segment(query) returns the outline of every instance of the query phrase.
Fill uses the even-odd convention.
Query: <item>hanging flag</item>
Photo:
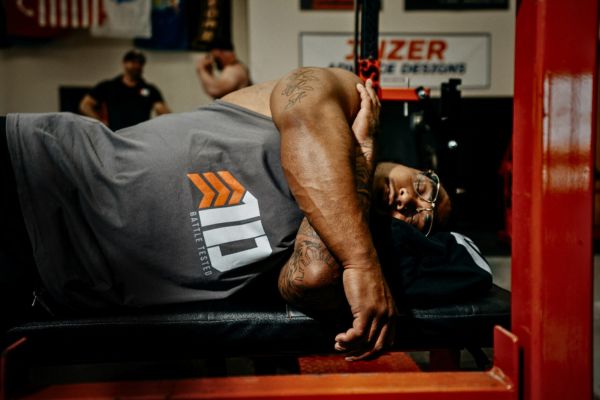
[[[202,0],[190,2],[189,13],[190,48],[194,50],[206,51],[214,48],[227,49],[232,49],[233,47],[231,36],[231,4],[230,0]]]
[[[86,28],[96,26],[102,23],[103,17],[103,0],[6,0],[6,17],[7,33],[12,36],[27,37],[51,37],[62,33],[64,29]]]
[[[0,48],[8,47],[10,43],[9,43],[6,26],[6,11],[4,6],[4,2],[0,1]]]
[[[187,8],[188,0],[153,0],[152,5],[151,19],[152,33],[151,37],[147,39],[136,39],[134,43],[136,47],[155,49],[183,50],[188,48],[187,17]],[[198,0],[191,0],[192,2]]]
[[[300,0],[301,10],[354,10],[354,0]]]
[[[145,38],[150,38],[152,33],[151,26],[151,13],[152,7],[151,0],[103,0],[104,11],[106,18],[100,26],[95,26],[91,28],[92,35],[96,36],[126,38],[134,38],[138,37]]]
[[[38,25],[41,27],[76,28],[86,28],[99,25],[102,20],[103,9],[102,4],[102,0],[38,0],[37,9]],[[17,0],[17,3],[25,1],[23,0]]]

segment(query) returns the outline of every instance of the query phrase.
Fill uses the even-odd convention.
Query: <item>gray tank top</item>
[[[63,303],[78,307],[133,306],[187,302],[228,297],[262,272],[282,265],[289,256],[302,215],[289,190],[280,163],[280,136],[270,118],[226,102],[217,101],[208,106],[188,113],[166,115],[114,133],[96,120],[67,113],[49,114],[12,114],[7,117],[7,137],[26,221],[42,281],[54,298]]]

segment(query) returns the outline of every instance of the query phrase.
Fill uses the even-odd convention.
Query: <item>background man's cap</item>
[[[123,62],[132,61],[137,61],[141,63],[141,64],[145,64],[146,60],[145,56],[141,51],[134,49],[132,49],[125,54],[123,58]]]

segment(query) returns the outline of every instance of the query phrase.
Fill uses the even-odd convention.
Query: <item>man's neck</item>
[[[136,79],[126,74],[124,74],[121,79],[123,83],[127,86],[132,87],[136,86],[141,80],[142,79]]]

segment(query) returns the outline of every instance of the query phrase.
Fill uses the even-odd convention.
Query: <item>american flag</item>
[[[100,25],[103,21],[104,15],[103,0],[17,0],[11,0],[16,2],[16,8],[25,16],[36,20],[39,27],[60,28],[86,28]]]

